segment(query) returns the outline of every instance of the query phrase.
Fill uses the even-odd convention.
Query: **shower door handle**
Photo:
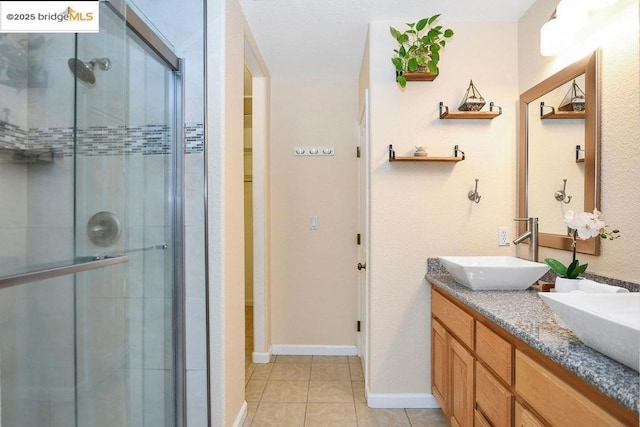
[[[101,268],[109,266],[128,262],[128,256],[124,255],[118,256],[111,256],[95,258],[93,257],[85,257],[77,259],[71,264],[57,266],[44,269],[16,274],[8,276],[0,277],[0,289],[6,288],[18,285],[47,279]]]
[[[364,269],[365,271],[366,269],[366,263],[362,264],[364,263],[358,263],[357,265],[357,269],[360,271]]]

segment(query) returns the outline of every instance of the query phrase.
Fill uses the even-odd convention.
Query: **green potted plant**
[[[395,54],[391,60],[395,67],[397,76],[396,80],[402,88],[406,86],[407,78],[407,73],[418,73],[429,74],[419,80],[432,80],[439,74],[438,63],[440,59],[440,52],[446,45],[446,39],[450,39],[455,33],[450,29],[445,29],[440,25],[435,25],[440,13],[430,17],[422,19],[415,23],[407,23],[408,30],[402,32],[390,26],[391,34],[400,46],[394,50]]]

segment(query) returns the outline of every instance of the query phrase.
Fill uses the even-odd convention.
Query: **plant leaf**
[[[402,58],[406,57],[407,53],[407,52],[404,46],[401,46],[398,51],[398,55]]]
[[[446,41],[444,40],[442,40],[439,42],[442,48],[444,48],[446,45]]]
[[[401,33],[396,29],[394,27],[390,26],[390,32],[392,36],[397,40]]]
[[[392,58],[392,62],[394,65],[396,70],[400,72],[404,71],[403,70],[402,64],[402,60],[401,59],[396,57],[397,58]]]
[[[417,23],[406,23],[406,25],[410,27],[412,30],[416,24]]]
[[[408,66],[408,70],[412,72],[416,71],[418,67],[418,64],[416,58],[410,58],[407,65]]]
[[[433,16],[428,19],[428,25],[430,25],[440,17],[440,14],[437,14]]]
[[[446,29],[444,32],[444,37],[449,38],[453,36],[454,34],[454,32],[450,29]]]
[[[398,84],[403,88],[407,85],[406,84],[407,81],[405,77],[401,75],[402,76],[398,76],[397,79]]]
[[[429,70],[429,71],[435,74],[439,74],[438,73],[437,61],[435,62],[432,60],[427,63],[427,66]]]
[[[409,40],[409,36],[406,34],[400,34],[400,35],[397,40],[399,42],[397,43],[403,44],[408,42]]]
[[[417,31],[422,31],[426,26],[428,22],[428,19],[426,18],[419,20],[415,27]]]
[[[567,268],[561,263],[555,259],[550,258],[546,258],[544,261],[552,270],[562,277],[566,277],[567,275]]]

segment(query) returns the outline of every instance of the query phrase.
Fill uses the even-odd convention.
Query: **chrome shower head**
[[[87,63],[75,58],[68,59],[68,65],[71,71],[78,79],[91,86],[95,85],[96,80],[95,77],[94,69],[96,65],[103,71],[109,70],[111,67],[111,63],[109,59],[105,57],[106,58],[95,58]]]

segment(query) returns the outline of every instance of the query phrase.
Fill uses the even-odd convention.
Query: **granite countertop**
[[[497,324],[505,330],[594,386],[610,397],[637,414],[640,412],[640,374],[634,370],[619,363],[583,344],[561,321],[557,321],[554,314],[537,294],[536,290],[514,291],[474,291],[457,283],[449,274],[429,273],[425,278],[437,287]]]

